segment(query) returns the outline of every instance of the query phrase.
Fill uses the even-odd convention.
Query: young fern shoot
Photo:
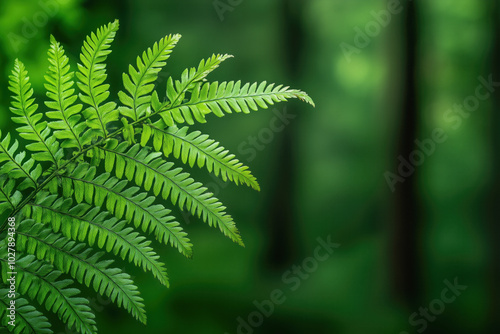
[[[51,325],[44,312],[52,312],[66,325],[80,333],[88,334],[97,333],[97,324],[88,300],[76,286],[83,285],[110,299],[145,325],[147,321],[144,302],[133,279],[113,262],[118,257],[152,274],[162,285],[169,286],[166,268],[153,248],[153,242],[172,246],[188,258],[192,256],[192,245],[186,233],[169,209],[170,204],[188,211],[209,225],[220,229],[222,233],[238,244],[244,244],[233,219],[219,200],[178,164],[178,160],[192,168],[196,166],[227,180],[259,190],[259,184],[248,168],[216,141],[199,131],[190,131],[189,125],[206,122],[210,113],[219,117],[236,112],[248,113],[295,97],[315,106],[310,97],[304,92],[281,85],[262,83],[244,84],[239,81],[209,82],[206,77],[231,55],[215,55],[184,71],[179,79],[168,78],[166,94],[155,91],[155,83],[181,36],[169,34],[144,52],[123,76],[124,89],[118,93],[120,104],[109,101],[109,86],[106,82],[106,61],[119,26],[116,20],[100,28],[86,38],[81,49],[80,62],[75,69],[62,45],[51,35],[48,55],[49,67],[45,77],[46,99],[40,107],[35,101],[27,70],[21,61],[16,59],[8,87],[13,94],[10,110],[21,140],[13,134],[0,132],[0,281],[5,287],[0,288],[0,296],[6,296],[10,268],[6,259],[11,250],[8,240],[15,234],[8,224],[15,217],[16,295],[17,315],[15,328],[7,322],[9,302],[0,297],[0,319],[2,325],[14,333],[52,333]]]

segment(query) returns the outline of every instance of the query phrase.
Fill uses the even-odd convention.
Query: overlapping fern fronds
[[[215,55],[184,71],[179,80],[168,79],[165,97],[155,90],[155,82],[181,35],[166,36],[144,52],[123,76],[124,90],[118,93],[120,104],[108,100],[110,96],[105,63],[118,28],[117,20],[100,28],[85,39],[78,66],[74,67],[61,44],[52,36],[48,53],[49,63],[45,86],[47,99],[40,108],[34,98],[27,70],[20,60],[15,61],[9,87],[13,94],[11,110],[20,140],[10,133],[0,134],[0,265],[1,284],[6,284],[8,275],[6,236],[7,217],[16,217],[16,233],[16,300],[17,318],[15,328],[7,324],[9,302],[4,299],[8,290],[0,289],[0,323],[14,333],[52,333],[51,326],[43,311],[52,312],[69,327],[80,333],[97,333],[97,325],[88,301],[76,286],[83,285],[109,298],[141,322],[146,323],[145,305],[131,276],[113,264],[113,258],[118,257],[152,273],[161,284],[169,286],[166,268],[153,248],[154,244],[170,245],[187,257],[192,256],[192,245],[186,233],[168,208],[169,203],[186,210],[211,226],[217,227],[235,243],[244,244],[233,220],[222,203],[199,182],[195,181],[177,162],[206,169],[224,180],[260,189],[256,179],[245,165],[215,140],[199,131],[190,131],[187,125],[206,122],[209,113],[220,117],[233,112],[247,113],[292,98],[298,98],[314,105],[306,93],[280,85],[263,83],[243,84],[239,82],[208,82],[206,77],[231,55]]]

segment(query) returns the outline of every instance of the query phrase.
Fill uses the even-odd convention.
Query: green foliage
[[[87,126],[91,129],[95,130],[99,136],[104,137],[108,136],[107,124],[118,120],[119,115],[114,102],[109,102],[105,103],[110,94],[108,90],[110,85],[104,83],[106,79],[106,66],[104,62],[110,53],[110,45],[114,39],[118,26],[118,22],[116,21],[106,26],[102,27],[95,33],[87,37],[82,48],[80,60],[83,64],[78,64],[79,72],[75,73],[79,80],[78,85],[81,92],[79,96],[81,100],[88,106],[83,112],[85,117]]]
[[[31,305],[28,302],[25,298],[16,298],[16,332],[21,333],[25,332],[32,333],[48,334],[53,333],[50,328],[51,326],[46,317],[42,313],[38,311]],[[7,327],[7,309],[9,306],[4,299],[0,299],[0,310],[1,324],[5,327]],[[4,296],[8,295],[8,289],[0,289],[0,294]]]
[[[203,134],[199,130],[188,134],[188,126],[178,129],[175,125],[167,127],[161,119],[154,124],[149,123],[144,125],[144,129],[141,139],[141,145],[145,145],[153,135],[153,146],[158,151],[162,151],[167,158],[172,152],[176,159],[182,158],[183,163],[189,163],[191,168],[196,164],[201,168],[205,165],[209,172],[214,172],[217,177],[220,173],[224,181],[228,179],[237,183],[244,183],[259,191],[260,189],[257,180],[243,164],[214,140]]]
[[[0,213],[4,218],[14,216],[19,223],[17,227],[17,326],[12,330],[16,333],[52,333],[48,320],[32,303],[56,314],[65,324],[81,333],[97,333],[97,327],[89,302],[75,286],[81,284],[109,298],[141,322],[146,323],[145,307],[136,285],[127,273],[113,265],[113,257],[118,257],[152,273],[161,284],[168,286],[167,271],[152,246],[154,241],[174,247],[186,257],[192,256],[192,245],[187,235],[168,209],[157,199],[158,195],[219,229],[235,243],[244,244],[231,216],[225,212],[226,207],[203,186],[168,158],[172,156],[191,166],[205,167],[224,180],[260,189],[256,179],[244,165],[216,141],[198,131],[190,132],[188,127],[177,128],[180,123],[206,122],[206,114],[213,113],[217,116],[240,111],[247,113],[294,97],[313,104],[307,94],[279,85],[206,82],[206,76],[231,55],[215,55],[201,62],[197,68],[185,69],[179,81],[169,77],[165,98],[161,102],[154,84],[181,35],[166,36],[137,58],[137,67],[130,66],[128,73],[123,75],[124,90],[118,93],[121,105],[110,102],[105,63],[118,27],[117,20],[99,29],[86,38],[81,52],[75,87],[70,61],[61,45],[52,36],[48,55],[50,66],[45,77],[47,93],[46,109],[40,112],[35,102],[27,71],[22,63],[16,59],[10,80],[10,90],[14,93],[11,109],[20,137],[29,142],[22,151],[19,141],[9,133],[0,137]],[[2,244],[0,262],[3,284],[7,279],[6,247]],[[8,305],[0,299],[0,315],[4,324]],[[0,228],[0,233],[5,242],[7,219]]]

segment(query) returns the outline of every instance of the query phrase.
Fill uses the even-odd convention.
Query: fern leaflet
[[[127,143],[123,142],[118,147],[115,142],[110,141],[108,146],[101,149],[106,153],[105,164],[107,171],[111,171],[116,161],[120,160],[125,163],[117,163],[115,173],[119,179],[126,168],[125,176],[130,180],[134,180],[137,185],[142,186],[147,190],[152,188],[155,195],[161,194],[164,199],[170,198],[171,202],[178,205],[182,210],[185,206],[193,215],[201,216],[211,226],[218,226],[223,233],[237,243],[243,246],[243,242],[231,216],[224,212],[225,207],[200,183],[195,181],[185,172],[180,168],[172,168],[174,165],[159,158],[157,153],[150,153],[146,148],[142,148],[137,144],[127,150]]]
[[[76,75],[79,80],[78,85],[82,93],[79,96],[82,101],[89,106],[83,112],[86,119],[87,126],[93,130],[97,131],[97,135],[106,138],[108,134],[107,125],[112,122],[118,120],[119,114],[116,108],[116,103],[112,102],[104,103],[110,94],[108,90],[110,85],[104,83],[107,77],[105,64],[103,64],[110,52],[110,45],[114,39],[119,26],[118,20],[99,29],[94,33],[87,37],[82,48],[80,60],[83,64],[78,64],[79,70]]]
[[[45,304],[47,308],[58,315],[61,320],[67,324],[70,328],[75,327],[80,333],[93,333],[97,330],[95,320],[95,316],[88,305],[89,303],[87,299],[76,296],[80,293],[79,289],[71,288],[73,281],[69,279],[61,279],[61,272],[55,269],[50,265],[36,260],[34,256],[28,255],[16,260],[16,266],[18,273],[16,280],[17,289],[22,295],[27,295],[33,300],[37,300],[41,305]]]
[[[16,117],[12,117],[13,122],[24,125],[16,129],[20,134],[21,137],[35,142],[26,146],[27,149],[33,152],[39,152],[32,155],[34,159],[40,161],[52,161],[57,166],[64,153],[59,148],[59,143],[51,133],[46,121],[39,122],[43,117],[41,113],[37,113],[38,105],[34,104],[33,91],[29,82],[28,72],[25,69],[25,65],[16,59],[10,80],[10,84],[9,89],[14,93],[11,110]]]
[[[175,46],[182,36],[179,35],[170,35],[162,39],[151,48],[144,52],[142,56],[137,58],[137,71],[131,64],[129,67],[129,74],[123,74],[123,78],[124,86],[128,94],[121,91],[118,93],[121,102],[127,107],[120,107],[120,113],[125,116],[129,117],[136,121],[146,114],[151,98],[148,94],[152,92],[154,88],[154,82],[158,78],[158,74],[162,68],[166,65],[166,61]]]
[[[66,237],[75,241],[86,241],[90,247],[96,245],[100,248],[128,260],[138,266],[142,266],[144,270],[149,270],[164,285],[168,285],[168,279],[164,264],[158,261],[159,256],[149,246],[151,242],[130,228],[125,228],[126,221],[120,221],[106,212],[97,207],[91,208],[91,206],[83,203],[73,206],[71,199],[63,199],[53,195],[41,194],[42,200],[36,204],[30,204],[27,216],[37,221],[41,221],[45,218],[46,223],[50,223],[54,232],[60,232]],[[158,236],[161,232],[156,232]]]
[[[108,297],[119,306],[123,307],[141,322],[146,323],[146,317],[143,302],[136,287],[128,275],[117,268],[107,268],[114,262],[110,260],[100,260],[104,252],[94,253],[82,243],[75,243],[49,229],[44,229],[41,224],[36,224],[31,220],[26,220],[19,225],[17,233],[18,237],[17,246],[19,251],[34,255],[39,259],[48,261],[56,268],[64,273],[69,274],[80,283],[92,288],[97,292]]]
[[[260,187],[256,179],[244,165],[217,142],[198,131],[188,133],[188,127],[184,127],[180,129],[175,126],[167,127],[161,119],[153,124],[145,123],[141,138],[141,145],[145,146],[151,137],[153,138],[153,147],[158,151],[162,151],[166,157],[173,153],[174,157],[178,159],[181,158],[183,163],[189,163],[191,168],[196,164],[201,168],[206,165],[207,171],[212,172],[217,176],[220,174],[224,181],[228,179],[236,183],[246,184],[259,191]]]
[[[45,316],[31,305],[29,303],[25,298],[16,298],[16,324],[13,329],[13,333],[18,334],[26,333],[51,334],[54,332],[50,329],[50,324]],[[8,322],[7,314],[9,306],[4,299],[0,299],[0,311],[1,325],[8,327],[7,320]],[[0,294],[4,296],[8,295],[8,289],[0,289]]]
[[[53,135],[58,139],[63,139],[61,147],[66,148],[77,148],[80,152],[83,148],[83,144],[88,144],[91,139],[87,135],[87,139],[82,141],[80,137],[85,127],[85,123],[78,123],[81,118],[80,112],[82,108],[82,104],[74,104],[77,98],[72,87],[74,83],[73,79],[74,73],[70,71],[69,59],[65,54],[62,46],[51,35],[51,45],[48,53],[50,62],[49,71],[45,78],[47,82],[44,87],[47,89],[47,97],[52,100],[44,102],[48,108],[52,110],[45,114],[50,118],[58,121],[48,123],[49,127],[55,130]]]

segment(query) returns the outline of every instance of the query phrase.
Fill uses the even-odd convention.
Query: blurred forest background
[[[499,333],[500,210],[498,203],[500,184],[500,93],[494,83],[477,88],[483,81],[500,81],[500,1],[450,0],[403,1],[400,9],[395,0],[194,0],[178,1],[156,0],[0,0],[0,129],[10,129],[8,78],[15,58],[25,61],[41,105],[50,33],[62,42],[75,65],[85,35],[106,23],[118,18],[121,26],[108,61],[109,82],[115,95],[122,88],[121,75],[136,56],[166,34],[181,33],[182,37],[157,85],[164,87],[168,76],[180,77],[182,70],[217,52],[235,55],[208,78],[213,81],[240,79],[246,82],[267,80],[306,90],[316,102],[316,109],[295,101],[249,115],[232,115],[197,126],[247,163],[263,187],[260,193],[216,180],[204,172],[193,171],[228,207],[243,235],[247,248],[239,247],[197,219],[185,214],[182,222],[194,244],[194,259],[188,260],[172,248],[156,248],[166,262],[171,282],[170,290],[161,286],[151,275],[132,270],[146,303],[149,324],[145,327],[98,295],[92,302],[101,333],[274,333],[360,334],[393,333]],[[292,291],[281,275],[314,254],[320,238],[340,244],[333,254],[301,279],[299,288]],[[281,289],[287,299],[257,326],[243,328],[238,317],[248,323],[257,302],[267,300],[274,289]],[[452,302],[442,302],[446,281],[468,287]],[[421,158],[413,173],[397,177],[402,159],[409,162],[418,150]],[[415,141],[429,143],[437,128],[446,140],[418,147]],[[286,126],[273,130],[277,115],[289,114]],[[68,329],[56,327],[56,333],[72,333]],[[420,308],[430,308],[427,317]]]

